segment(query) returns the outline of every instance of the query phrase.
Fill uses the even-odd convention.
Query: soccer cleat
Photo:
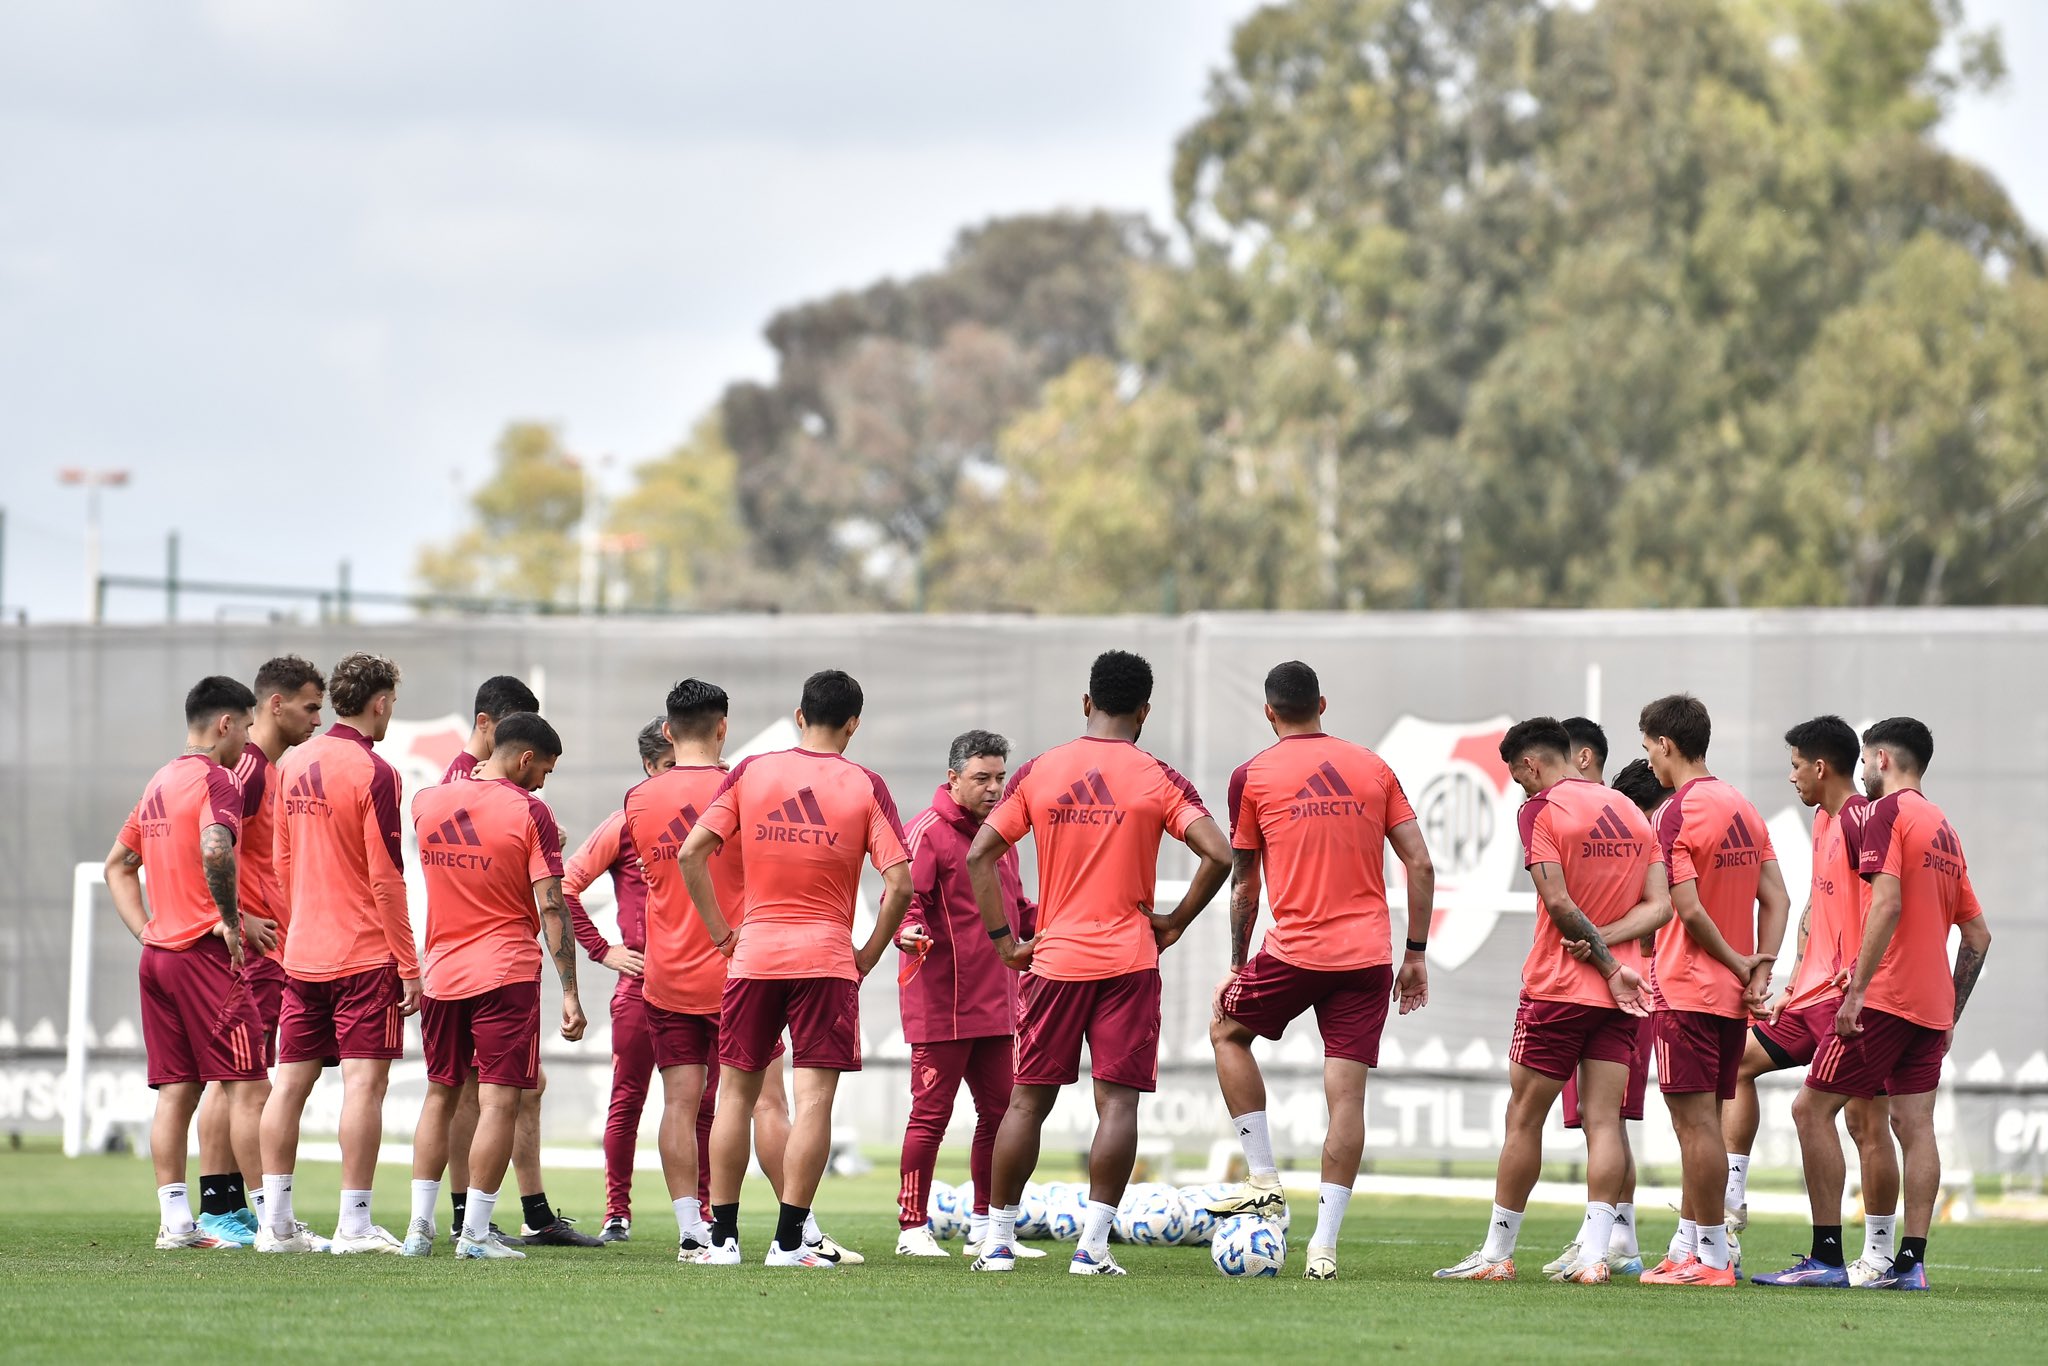
[[[1882,1274],[1856,1288],[1874,1290],[1912,1291],[1925,1291],[1929,1289],[1924,1263],[1916,1262],[1910,1270],[1901,1273],[1890,1267]]]
[[[767,1267],[812,1268],[833,1269],[837,1264],[820,1255],[814,1248],[808,1245],[800,1245],[794,1250],[785,1251],[778,1244],[772,1242],[762,1264]]]
[[[1077,1250],[1073,1255],[1068,1268],[1069,1274],[1078,1275],[1097,1275],[1124,1276],[1129,1273],[1115,1261],[1113,1256],[1106,1250],[1098,1257],[1084,1250]]]
[[[622,1216],[615,1216],[607,1219],[600,1230],[599,1241],[606,1244],[630,1242],[630,1219]]]
[[[1559,1274],[1567,1269],[1577,1261],[1581,1245],[1576,1240],[1565,1246],[1559,1256],[1546,1263],[1541,1269],[1543,1275],[1555,1280]]]
[[[1844,1288],[1850,1285],[1849,1275],[1844,1267],[1827,1264],[1808,1256],[1802,1256],[1794,1265],[1781,1272],[1759,1274],[1750,1278],[1755,1285],[1771,1287],[1795,1287]]]
[[[928,1224],[901,1230],[895,1250],[896,1256],[926,1258],[949,1258],[952,1254],[940,1246]]]
[[[519,1236],[507,1234],[494,1222],[488,1225],[488,1237],[505,1247],[518,1248],[525,1246],[526,1240]],[[462,1235],[463,1221],[459,1216],[451,1228],[450,1242],[458,1241]]]
[[[583,1233],[574,1227],[575,1219],[559,1213],[553,1222],[538,1230],[522,1224],[518,1238],[520,1246],[555,1246],[593,1248],[603,1245],[600,1239]]]
[[[427,1218],[417,1218],[412,1221],[401,1248],[401,1255],[409,1257],[425,1257],[431,1254],[436,1235],[436,1231],[432,1220]]]
[[[1452,1267],[1440,1269],[1432,1273],[1433,1278],[1493,1281],[1511,1281],[1515,1279],[1515,1266],[1511,1256],[1497,1260],[1487,1259],[1482,1249],[1474,1252]]]
[[[1552,1282],[1588,1285],[1607,1284],[1611,1278],[1611,1271],[1605,1258],[1595,1261],[1576,1261],[1548,1277]]]
[[[811,1251],[825,1260],[837,1266],[855,1266],[864,1264],[865,1257],[856,1251],[844,1247],[838,1244],[827,1235],[821,1235],[817,1241],[806,1245]]]
[[[1285,1209],[1285,1193],[1276,1180],[1270,1185],[1248,1181],[1236,1187],[1229,1193],[1210,1200],[1205,1208],[1220,1218],[1240,1214],[1253,1214],[1272,1219],[1279,1219]]]
[[[1690,1256],[1674,1259],[1668,1255],[1653,1268],[1643,1273],[1640,1278],[1642,1284],[1659,1284],[1666,1283],[1670,1277],[1681,1271],[1696,1259]]]
[[[255,1251],[265,1253],[307,1253],[329,1250],[318,1245],[309,1228],[302,1223],[296,1223],[290,1236],[280,1238],[267,1225],[258,1229],[254,1244]]]
[[[495,1237],[488,1236],[481,1240],[473,1240],[459,1233],[456,1240],[456,1258],[467,1260],[521,1260],[526,1258],[525,1252],[509,1247]]]
[[[247,1247],[254,1243],[254,1235],[242,1221],[231,1214],[203,1214],[199,1216],[196,1226],[225,1245],[235,1247]]]
[[[1012,1246],[990,1244],[970,1263],[970,1270],[977,1272],[1009,1272],[1014,1270],[1016,1259]]]
[[[694,1264],[720,1266],[741,1264],[742,1258],[737,1239],[730,1239],[723,1243],[706,1247],[694,1254]]]
[[[1731,1231],[1728,1237],[1728,1246],[1731,1269],[1738,1283],[1742,1278],[1742,1249],[1740,1239]]]
[[[1644,1269],[1642,1260],[1639,1254],[1620,1253],[1611,1251],[1606,1259],[1611,1276],[1633,1275],[1640,1276]]]
[[[1852,1288],[1860,1288],[1872,1281],[1889,1273],[1892,1266],[1892,1259],[1885,1257],[1875,1257],[1867,1253],[1846,1267],[1849,1284]]]
[[[1036,1248],[1017,1240],[1012,1243],[1010,1249],[1012,1256],[1018,1260],[1033,1260],[1042,1259],[1047,1255],[1042,1249]],[[970,1242],[963,1249],[963,1255],[971,1258],[978,1255],[983,1249],[984,1245]]]
[[[254,1211],[245,1206],[233,1212],[233,1217],[240,1221],[252,1236],[260,1229],[260,1223]]]
[[[1732,1234],[1737,1234],[1746,1230],[1747,1226],[1748,1207],[1745,1203],[1725,1209],[1725,1220],[1728,1231]]]
[[[1315,1281],[1329,1281],[1337,1279],[1337,1267],[1334,1249],[1312,1246],[1308,1250],[1307,1262],[1304,1273],[1304,1279]]]
[[[1734,1267],[1714,1268],[1708,1267],[1703,1261],[1695,1259],[1689,1261],[1669,1275],[1653,1282],[1645,1278],[1645,1283],[1676,1286],[1705,1287],[1734,1287],[1739,1283]]]
[[[356,1235],[343,1235],[339,1231],[331,1241],[329,1250],[334,1255],[371,1254],[402,1255],[403,1249],[402,1242],[380,1226],[372,1225],[367,1232]]]
[[[165,1226],[160,1226],[155,1242],[155,1250],[208,1249],[230,1249],[240,1245],[224,1240],[210,1233],[196,1223],[190,1230],[173,1234]]]

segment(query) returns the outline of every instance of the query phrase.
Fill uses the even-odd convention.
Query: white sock
[[[1116,1210],[1115,1206],[1090,1199],[1086,1205],[1083,1229],[1077,1250],[1088,1252],[1091,1256],[1098,1257],[1107,1253],[1109,1233],[1114,1221]]]
[[[1866,1229],[1863,1256],[1874,1260],[1881,1259],[1891,1262],[1896,1256],[1896,1215],[1882,1216],[1866,1215]]]
[[[1668,1249],[1667,1258],[1672,1261],[1677,1262],[1696,1255],[1698,1244],[1698,1227],[1695,1221],[1681,1218]]]
[[[189,1204],[189,1191],[187,1183],[179,1182],[160,1186],[157,1191],[160,1210],[160,1222],[166,1231],[175,1234],[188,1232],[196,1225]]]
[[[1698,1226],[1698,1257],[1703,1264],[1712,1269],[1727,1269],[1730,1257],[1726,1225]]]
[[[266,1204],[263,1188],[259,1182],[257,1187],[246,1190],[249,1206],[256,1215],[259,1226],[264,1225]]]
[[[1341,1228],[1352,1193],[1350,1186],[1325,1182],[1319,1188],[1317,1224],[1310,1246],[1335,1251]]]
[[[992,1219],[990,1213],[970,1214],[970,1227],[968,1242],[970,1246],[978,1246],[988,1241],[990,1235]]]
[[[991,1206],[989,1218],[988,1247],[1010,1248],[1015,1242],[1015,1226],[1020,1207],[1016,1205],[998,1207]]]
[[[493,1213],[498,1197],[495,1192],[487,1193],[471,1186],[466,1197],[465,1212],[461,1235],[465,1239],[472,1242],[482,1242],[488,1237]]]
[[[347,1237],[367,1234],[371,1226],[372,1193],[369,1189],[355,1190],[344,1189],[341,1193],[339,1218],[337,1228],[338,1236]]]
[[[1640,1256],[1640,1249],[1637,1239],[1635,1204],[1623,1201],[1615,1206],[1616,1213],[1609,1248],[1610,1252],[1630,1256]]]
[[[1578,1259],[1585,1263],[1603,1260],[1609,1253],[1617,1215],[1616,1207],[1602,1202],[1588,1202]]]
[[[802,1235],[806,1246],[813,1246],[822,1241],[824,1235],[817,1221],[814,1211],[806,1213]]]
[[[1728,1160],[1728,1173],[1724,1204],[1731,1210],[1746,1204],[1746,1185],[1750,1159],[1748,1155],[1730,1154]]]
[[[1591,1230],[1592,1220],[1591,1207],[1589,1203],[1588,1211],[1572,1240],[1572,1244],[1583,1249],[1588,1240]]]
[[[1482,1253],[1489,1261],[1499,1261],[1511,1256],[1517,1243],[1520,1227],[1524,1216],[1523,1212],[1508,1210],[1494,1203],[1490,1217],[1488,1230]]]
[[[701,1230],[704,1223],[700,1202],[694,1195],[673,1200],[672,1205],[677,1223],[680,1237],[688,1236]]]
[[[434,1224],[437,1206],[442,1184],[440,1180],[424,1180],[415,1178],[411,1183],[412,1195],[411,1222],[425,1221],[431,1228]]]
[[[1262,1177],[1277,1178],[1277,1169],[1266,1111],[1255,1111],[1238,1116],[1234,1119],[1250,1176],[1255,1184],[1269,1184]]]
[[[293,1204],[293,1177],[290,1173],[279,1175],[267,1173],[262,1177],[264,1210],[265,1217],[273,1233],[280,1238],[290,1236],[294,1233],[295,1219]]]

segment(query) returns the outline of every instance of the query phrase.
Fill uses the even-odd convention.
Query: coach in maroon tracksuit
[[[931,806],[907,824],[908,846],[912,858],[913,898],[897,940],[905,956],[898,980],[905,1037],[912,1047],[912,1096],[901,1161],[899,1255],[946,1256],[927,1227],[927,1205],[937,1152],[963,1079],[971,1092],[977,1118],[969,1165],[974,1188],[975,1242],[986,1230],[994,1138],[1010,1097],[1017,975],[1005,967],[982,925],[966,867],[968,846],[1002,793],[1009,744],[1002,736],[976,729],[955,738],[949,751],[947,782],[938,788]],[[1014,935],[1022,940],[1032,933],[1036,907],[1024,896],[1014,850],[999,863],[999,876]]]

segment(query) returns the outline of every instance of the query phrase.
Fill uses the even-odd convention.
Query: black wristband
[[[1406,951],[1414,953],[1425,953],[1428,945],[1426,940],[1419,941],[1408,938],[1405,942]]]
[[[1011,936],[1012,932],[1008,925],[1000,928],[988,931],[988,937],[993,941],[999,941],[1004,938]]]

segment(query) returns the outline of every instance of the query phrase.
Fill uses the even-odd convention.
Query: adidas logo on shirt
[[[678,859],[681,846],[698,821],[701,813],[692,805],[685,805],[678,815],[674,816],[657,838],[652,849],[647,852],[644,862],[673,862]]]
[[[474,826],[466,808],[458,808],[452,817],[444,820],[437,830],[429,832],[421,844],[420,855],[423,866],[443,867],[487,872],[492,862],[492,856],[459,852],[447,846],[482,847],[483,843]]]
[[[1121,825],[1129,814],[1119,809],[1111,792],[1099,769],[1091,768],[1082,777],[1071,784],[1069,791],[1058,796],[1048,816],[1051,825]]]
[[[812,789],[805,786],[755,824],[755,840],[766,842],[836,846],[840,834],[827,828],[828,823]]]
[[[1761,854],[1742,815],[1739,811],[1732,819],[1714,860],[1716,869],[1757,865],[1761,860]]]
[[[145,839],[166,837],[169,833],[169,824],[167,807],[160,784],[151,788],[143,804],[139,819],[140,833]]]
[[[288,815],[331,816],[331,809],[327,802],[319,761],[315,760],[292,784],[285,794],[285,808]]]
[[[1962,851],[1959,839],[1949,822],[1944,820],[1931,838],[1933,850],[1923,852],[1922,867],[1952,877],[1959,877],[1963,874]]]
[[[1298,792],[1294,794],[1287,811],[1290,820],[1318,817],[1358,815],[1363,813],[1363,803],[1355,800],[1353,792],[1333,765],[1326,761],[1321,763]]]
[[[1581,845],[1581,856],[1592,858],[1602,857],[1633,858],[1643,852],[1643,842],[1632,838],[1626,822],[1610,803],[1605,805]]]

